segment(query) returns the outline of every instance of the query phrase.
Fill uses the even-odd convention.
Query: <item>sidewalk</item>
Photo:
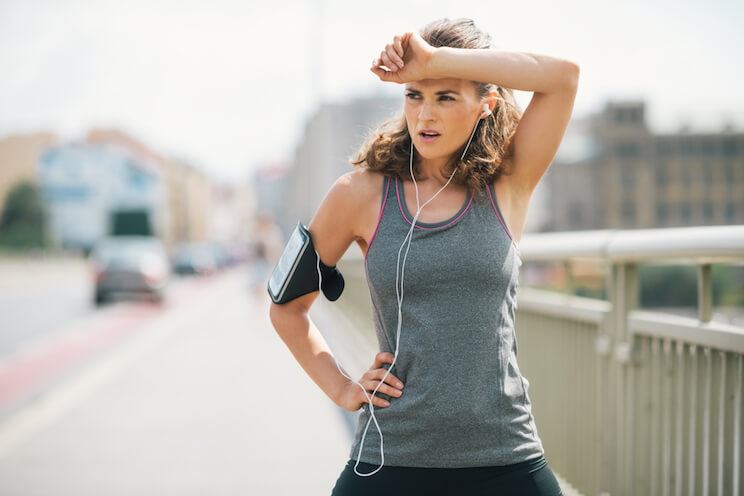
[[[241,268],[220,276],[186,305],[165,312],[129,341],[84,368],[81,372],[0,425],[0,492],[4,495],[247,495],[328,495],[346,461],[351,438],[343,410],[332,403],[299,366],[268,321],[268,303],[253,303],[247,287],[247,273]]]

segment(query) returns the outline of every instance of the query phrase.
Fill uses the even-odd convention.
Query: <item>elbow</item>
[[[276,308],[280,305],[278,305],[272,301],[271,303],[270,301],[269,312],[269,317],[272,324],[275,324],[275,320],[278,309]]]
[[[273,327],[276,332],[280,332],[283,320],[282,315],[286,314],[286,305],[282,305],[272,302],[270,304],[269,313],[269,317]]]
[[[271,300],[269,312],[272,323],[288,314],[304,314],[309,313],[310,308],[316,298],[319,294],[319,290],[316,290],[294,298],[284,303],[278,304]]]
[[[293,304],[297,300],[293,300],[286,303],[278,304],[272,301],[270,304],[269,313],[270,320],[276,332],[281,334],[282,330],[286,325],[288,315],[292,315],[303,312],[303,308],[297,304]]]
[[[283,320],[282,315],[288,310],[282,305],[277,304],[272,301],[269,307],[269,320],[271,320],[271,324],[275,331],[278,332],[281,330]]]
[[[565,76],[565,86],[570,89],[574,90],[578,87],[578,83],[580,72],[580,66],[576,63],[568,60],[563,62],[565,67],[563,72]]]

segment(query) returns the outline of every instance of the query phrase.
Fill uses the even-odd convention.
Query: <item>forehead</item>
[[[450,90],[463,94],[469,92],[474,92],[475,88],[473,84],[468,80],[457,78],[444,78],[442,79],[424,79],[407,83],[406,84],[406,90],[415,90],[430,93],[435,93],[439,91]]]

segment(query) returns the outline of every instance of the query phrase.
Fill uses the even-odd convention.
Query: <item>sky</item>
[[[322,101],[340,101],[376,94],[403,96],[403,85],[380,81],[369,69],[371,62],[396,34],[417,30],[433,19],[467,17],[491,34],[497,49],[544,54],[579,63],[581,74],[573,115],[577,118],[599,110],[610,99],[643,99],[649,124],[655,132],[674,132],[684,123],[694,131],[719,131],[727,121],[744,132],[744,62],[744,4],[732,0],[694,1],[585,0],[498,2],[462,0],[427,0],[355,2],[337,0],[237,1],[149,0],[0,0],[0,136],[46,130],[56,132],[64,139],[82,138],[90,127],[116,127],[126,131],[160,153],[185,158],[215,177],[230,182],[247,180],[257,166],[267,162],[291,160],[307,118]],[[530,92],[515,91],[522,109],[529,103]]]

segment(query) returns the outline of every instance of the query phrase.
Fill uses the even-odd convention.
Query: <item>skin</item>
[[[416,97],[406,96],[404,107],[409,132],[413,137],[416,155],[424,178],[417,181],[421,206],[446,184],[448,177],[442,177],[438,168],[466,143],[485,102],[494,113],[498,98],[492,92],[482,100],[477,97],[473,81],[491,82],[503,87],[533,92],[533,96],[519,123],[514,139],[515,155],[512,175],[500,177],[493,185],[502,212],[516,243],[520,240],[531,194],[555,156],[571,114],[578,81],[578,66],[572,62],[538,54],[492,50],[475,50],[431,47],[414,31],[396,36],[372,63],[371,71],[383,81],[406,85],[406,93],[417,89]],[[381,365],[393,362],[393,353],[377,352],[371,366],[358,380],[362,387],[339,372],[336,361],[322,336],[308,322],[308,311],[320,292],[314,291],[283,305],[270,304],[270,316],[275,328],[305,371],[336,404],[349,411],[356,411],[368,402],[367,395],[379,385],[379,391],[394,398],[402,395],[402,382]],[[313,236],[315,247],[324,264],[332,266],[338,262],[351,244],[356,242],[365,255],[374,232],[381,203],[382,175],[359,168],[336,179],[308,225]],[[434,222],[452,216],[463,203],[465,190],[451,182],[426,207],[419,216],[421,222]],[[431,145],[421,142],[417,132],[424,128],[433,128],[443,135]],[[403,183],[409,211],[416,212],[413,182],[407,181]],[[453,101],[435,93],[446,88],[457,91]],[[373,406],[383,408],[389,405],[376,395],[372,400]]]

